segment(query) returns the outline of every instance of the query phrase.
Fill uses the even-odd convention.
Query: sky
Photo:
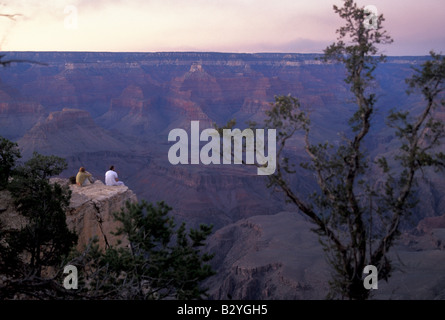
[[[132,52],[201,51],[247,53],[264,52],[321,53],[326,46],[334,42],[337,37],[335,31],[343,22],[333,11],[333,4],[341,5],[343,0],[136,0],[3,0],[0,5],[0,13],[7,16],[0,17],[0,51],[97,51]],[[356,0],[360,6],[374,5],[386,18],[385,27],[394,40],[393,44],[382,47],[382,52],[388,55],[427,55],[431,49],[445,54],[445,0]]]

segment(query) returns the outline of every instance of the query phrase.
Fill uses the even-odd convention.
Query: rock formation
[[[209,292],[211,299],[244,299],[261,300],[276,299],[289,300],[324,299],[328,290],[327,281],[329,277],[327,267],[324,261],[322,249],[318,242],[317,238],[310,230],[310,224],[299,214],[287,212],[282,212],[275,215],[250,217],[216,231],[209,241],[208,250],[217,254],[211,262],[218,273],[204,284],[211,288]]]
[[[82,250],[89,242],[93,237],[97,237],[99,246],[104,249],[108,245],[115,245],[117,238],[111,234],[118,226],[118,222],[114,221],[112,213],[120,211],[125,205],[127,201],[133,202],[137,201],[137,196],[126,186],[106,186],[99,179],[95,183],[81,187],[69,183],[67,179],[54,178],[50,181],[56,182],[62,185],[68,185],[72,192],[70,204],[66,213],[68,228],[75,231],[78,235],[78,240],[77,249]],[[6,191],[0,191],[0,219],[5,229],[18,229],[26,224],[26,219],[16,212],[10,193]]]
[[[97,237],[98,241],[100,247],[105,248],[109,245],[115,245],[117,240],[112,234],[120,224],[113,219],[112,214],[121,210],[127,201],[136,202],[138,197],[126,186],[107,186],[97,179],[94,183],[81,187],[74,185],[69,185],[72,193],[69,209],[67,213],[67,223],[68,227],[75,231],[79,237],[77,247],[81,250],[93,237]]]
[[[208,249],[216,255],[211,262],[217,274],[206,281],[205,285],[209,287],[210,299],[249,299],[268,300],[272,299],[291,300],[297,299],[310,300],[325,299],[329,288],[330,270],[324,258],[324,254],[315,234],[310,231],[312,225],[297,213],[283,212],[275,215],[256,216],[241,220],[218,230],[209,239]],[[411,231],[403,233],[389,253],[395,269],[388,283],[380,279],[378,288],[374,293],[373,299],[445,299],[445,277],[443,273],[445,262],[445,228],[443,216],[438,218],[427,218]]]
[[[128,150],[128,143],[115,138],[106,130],[96,125],[89,112],[77,109],[65,108],[60,111],[51,112],[45,120],[38,123],[25,134],[22,138],[17,141],[21,149],[23,158],[27,158],[36,150],[43,154],[52,154],[56,148],[58,156],[64,156],[86,152],[111,151],[117,151]]]

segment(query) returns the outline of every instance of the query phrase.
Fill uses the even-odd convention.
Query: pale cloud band
[[[333,4],[341,5],[341,0],[298,1],[294,0],[153,0],[149,1],[135,0],[131,1],[113,0],[104,1],[84,0],[20,0],[6,2],[0,9],[5,13],[22,13],[14,22],[7,18],[0,21],[1,50],[20,51],[210,51],[233,52],[319,52],[336,39],[335,30],[342,23],[332,10]],[[445,51],[444,20],[445,4],[444,0],[425,0],[421,2],[412,0],[374,0],[357,2],[363,6],[373,4],[385,15],[387,28],[395,40],[395,44],[385,50],[387,54],[400,55],[414,55],[427,54],[429,50]]]

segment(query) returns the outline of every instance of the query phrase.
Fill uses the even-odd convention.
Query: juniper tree
[[[32,274],[40,278],[43,268],[57,266],[77,242],[77,235],[66,226],[66,211],[69,205],[71,194],[69,188],[62,186],[57,183],[50,183],[49,178],[60,174],[67,166],[66,161],[62,158],[54,156],[45,156],[34,152],[33,157],[17,168],[9,189],[13,197],[17,210],[28,221],[22,229],[9,232],[8,246],[18,255],[23,255],[22,266],[16,270],[21,276]]]
[[[200,286],[202,281],[215,273],[207,262],[211,260],[213,255],[202,252],[206,238],[211,234],[212,226],[202,225],[197,229],[186,230],[185,222],[178,227],[169,213],[171,208],[162,201],[155,206],[143,200],[138,203],[127,202],[125,207],[119,212],[113,213],[114,219],[121,224],[114,233],[123,241],[116,245],[110,246],[103,251],[93,241],[83,253],[71,261],[80,267],[83,275],[82,284],[82,290],[86,296],[91,298],[124,299],[164,299],[168,298],[181,299],[199,299],[206,295],[206,289]]]
[[[6,189],[9,183],[9,179],[13,173],[16,162],[21,156],[17,143],[15,143],[5,138],[0,137],[0,190]],[[18,262],[17,254],[13,252],[7,243],[8,232],[5,231],[6,229],[0,220],[0,274],[9,273],[13,271]]]
[[[371,116],[375,113],[377,99],[374,90],[375,79],[374,75],[378,64],[385,61],[385,56],[379,54],[379,45],[392,43],[392,39],[383,28],[383,15],[376,16],[371,29],[366,21],[370,18],[368,12],[351,0],[345,0],[342,8],[334,5],[334,10],[346,23],[337,30],[339,40],[325,49],[323,58],[325,62],[340,64],[346,68],[345,80],[353,97],[355,109],[349,120],[350,129],[340,143],[311,143],[311,133],[313,128],[306,108],[301,105],[298,99],[289,95],[276,97],[271,109],[266,112],[265,127],[277,129],[277,170],[269,179],[269,186],[278,187],[284,194],[286,199],[314,224],[313,230],[319,237],[332,273],[330,298],[368,299],[372,292],[364,287],[363,276],[365,266],[373,265],[377,268],[379,279],[388,280],[394,268],[388,254],[400,232],[400,223],[416,203],[414,195],[417,174],[422,168],[431,167],[439,168],[445,165],[445,156],[439,149],[444,133],[444,125],[437,116],[437,108],[442,105],[445,76],[445,58],[432,52],[430,60],[414,71],[414,75],[407,80],[410,94],[421,93],[424,105],[420,112],[400,111],[391,111],[388,116],[387,125],[394,130],[400,148],[389,157],[379,156],[372,160],[364,147],[373,124]],[[309,161],[299,164],[304,168],[314,173],[316,190],[311,196],[305,196],[292,181],[296,166],[295,155],[286,148],[287,142],[298,134],[302,134],[304,146]],[[375,178],[375,172],[379,172],[379,182]]]
[[[4,189],[8,186],[8,181],[12,173],[17,161],[21,156],[17,143],[11,141],[0,136],[0,190]]]

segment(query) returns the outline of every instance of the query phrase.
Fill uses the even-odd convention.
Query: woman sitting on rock
[[[92,178],[92,174],[87,171],[86,171],[84,167],[80,167],[78,174],[77,172],[76,180],[76,184],[79,186],[84,186],[88,184],[87,182],[88,180],[91,184],[94,183],[94,179]]]

